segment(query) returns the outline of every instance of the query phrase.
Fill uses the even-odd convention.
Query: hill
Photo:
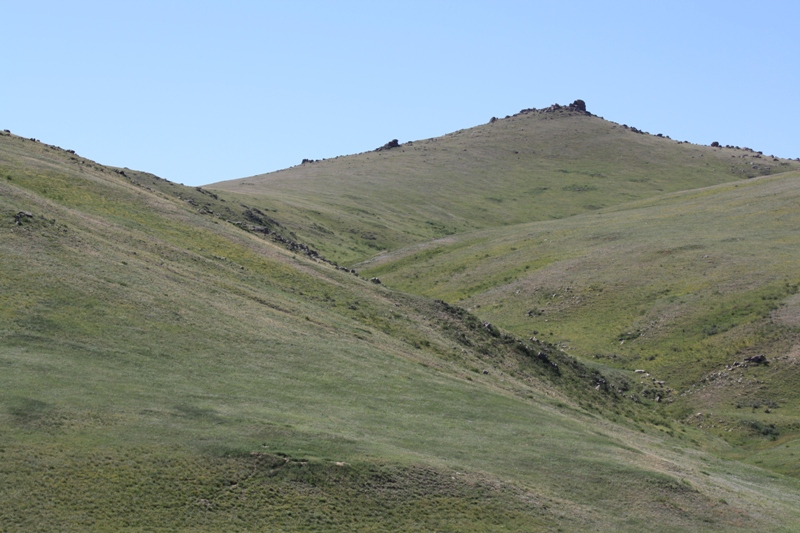
[[[455,236],[383,256],[361,266],[366,275],[378,275],[390,286],[454,302],[519,335],[538,335],[582,359],[602,361],[603,365],[630,370],[645,369],[657,384],[649,392],[672,404],[664,408],[673,416],[717,434],[736,444],[748,443],[759,450],[773,449],[772,466],[797,475],[789,446],[800,434],[800,406],[797,391],[798,315],[798,243],[793,229],[800,222],[795,208],[800,194],[800,172],[789,173],[671,194],[565,220],[534,223]]]
[[[237,195],[180,186],[145,173],[105,166],[57,147],[7,134],[0,136],[0,432],[0,484],[5,501],[0,526],[7,531],[158,529],[355,531],[450,530],[788,531],[800,520],[800,483],[792,476],[726,457],[739,450],[714,435],[667,418],[649,401],[632,401],[631,394],[644,398],[646,386],[611,365],[578,361],[549,341],[515,336],[456,306],[387,288],[320,259],[298,236],[293,220]]]
[[[452,234],[537,221],[559,219],[666,193],[697,188],[800,168],[800,162],[773,158],[747,148],[698,146],[611,122],[585,112],[585,105],[577,103],[567,106],[554,105],[544,109],[524,109],[518,114],[437,138],[408,142],[366,153],[304,163],[278,172],[208,185],[206,189],[233,194],[242,203],[260,208],[331,260],[350,265],[380,253]]]

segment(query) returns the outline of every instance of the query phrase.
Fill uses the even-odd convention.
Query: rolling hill
[[[544,109],[526,109],[515,115],[440,137],[403,143],[394,148],[306,163],[273,173],[207,185],[208,189],[233,193],[242,203],[260,208],[331,259],[346,265],[361,262],[379,253],[466,231],[563,218],[662,194],[718,184],[800,168],[800,162],[769,157],[747,148],[701,146],[646,133],[630,126],[613,123],[584,111],[579,103],[568,106],[554,105]]]
[[[522,336],[538,335],[581,359],[602,362],[603,366],[647,371],[655,385],[650,392],[671,403],[663,408],[674,417],[705,428],[735,443],[763,447],[766,436],[772,438],[777,464],[796,475],[798,466],[781,442],[795,440],[800,430],[797,363],[798,345],[798,265],[800,245],[793,230],[800,223],[796,208],[800,194],[800,172],[788,173],[667,195],[572,218],[483,231],[437,241],[385,255],[363,266],[364,274],[380,276],[388,285],[466,306],[482,317]]]
[[[793,447],[779,445],[800,435],[796,369],[797,335],[798,246],[794,238],[799,161],[776,158],[743,146],[697,146],[608,121],[587,113],[582,102],[523,110],[516,115],[439,138],[413,142],[368,153],[300,165],[280,172],[209,186],[245,195],[248,202],[267,202],[279,214],[291,211],[286,223],[305,239],[314,240],[318,228],[327,229],[327,252],[351,260],[359,239],[375,250],[353,266],[367,277],[377,277],[393,288],[462,305],[482,318],[526,338],[540,338],[554,343],[585,362],[628,371],[641,370],[639,384],[647,386],[644,401],[658,399],[659,409],[676,419],[709,430],[740,448],[736,455],[766,462],[779,471],[797,474]],[[342,214],[356,198],[371,211],[356,221]],[[396,212],[403,212],[405,220],[391,219],[390,231],[406,231],[390,238],[381,225]],[[320,206],[336,206],[337,227]],[[441,229],[439,237],[425,232],[426,227]]]
[[[626,250],[649,245],[648,234],[635,236],[635,213],[678,231],[680,215],[715,206],[740,223],[743,241],[728,241],[730,220],[697,242],[726,258],[767,237],[775,258],[742,260],[740,269],[767,272],[764,283],[754,274],[743,287],[700,286],[692,302],[715,299],[714,288],[752,305],[727,322],[716,320],[711,342],[771,319],[780,328],[796,328],[792,305],[798,282],[787,273],[793,247],[790,233],[750,222],[768,214],[792,226],[792,175],[741,181],[742,171],[775,174],[796,164],[778,160],[753,170],[755,152],[694,146],[642,134],[571,108],[524,113],[436,140],[299,166],[277,174],[200,188],[183,187],[144,172],[108,167],[60,148],[9,134],[0,136],[0,481],[5,502],[0,524],[5,531],[86,530],[475,531],[791,531],[800,520],[800,479],[784,462],[798,447],[786,424],[770,427],[760,413],[740,443],[683,416],[710,388],[693,387],[696,373],[680,373],[677,355],[654,360],[648,371],[676,372],[674,402],[658,402],[630,365],[637,362],[626,349],[651,337],[627,338],[619,359],[592,357],[600,349],[575,332],[626,294],[614,286],[613,272],[641,265],[641,259],[569,281],[582,290],[601,279],[609,298],[571,307],[558,299],[553,335],[528,331],[539,322],[516,323],[538,293],[526,291],[523,305],[511,304],[509,283],[542,284],[548,266],[565,260],[599,262],[611,240],[598,237],[592,246],[565,246],[594,232],[616,236]],[[770,352],[770,364],[745,369],[770,386],[790,370]],[[624,334],[639,322],[619,319],[651,301],[643,297],[607,320]],[[541,239],[520,239],[523,232],[559,237],[545,262],[528,264],[543,251]],[[449,277],[475,275],[485,282],[459,294],[445,281]],[[494,261],[459,260],[458,253],[478,254],[489,242],[499,247]],[[791,388],[772,410],[789,421],[796,410]],[[710,314],[702,304],[694,315],[672,301],[693,328]],[[670,273],[689,255],[701,247],[668,253]],[[652,272],[634,279],[642,294],[649,295]],[[792,336],[777,328],[770,336],[776,348]],[[679,275],[660,282],[677,293]],[[379,273],[384,283],[369,282],[370,272]],[[683,247],[677,236],[664,249]],[[709,365],[725,360],[714,352]]]

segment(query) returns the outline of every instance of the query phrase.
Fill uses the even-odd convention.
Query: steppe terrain
[[[800,322],[798,216],[800,161],[777,158],[746,147],[696,145],[595,117],[579,103],[523,111],[439,138],[389,143],[372,152],[302,163],[283,171],[189,188],[141,171],[107,166],[73,152],[6,132],[0,136],[0,398],[0,530],[5,531],[751,531],[796,531],[800,522]]]

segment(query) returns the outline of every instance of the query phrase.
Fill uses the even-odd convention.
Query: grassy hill
[[[742,147],[718,148],[695,145],[643,132],[633,127],[617,124],[568,106],[553,106],[540,110],[523,110],[519,114],[436,138],[403,143],[394,148],[312,162],[268,174],[207,185],[208,189],[230,193],[242,203],[260,208],[331,259],[346,265],[362,261],[380,252],[468,231],[538,221],[559,219],[649,197],[800,168],[800,162],[776,159]]]
[[[565,220],[533,223],[466,234],[387,254],[363,266],[365,275],[378,275],[390,286],[457,303],[519,335],[536,336],[558,344],[571,354],[617,368],[646,370],[652,376],[644,381],[667,382],[649,391],[673,402],[664,411],[739,444],[772,450],[770,464],[779,470],[799,474],[793,455],[800,429],[797,356],[800,343],[798,298],[800,245],[795,229],[800,223],[796,207],[800,198],[800,172],[789,173],[671,194]],[[767,364],[746,360],[765,355]]]
[[[384,531],[791,531],[800,520],[800,482],[786,469],[775,468],[774,446],[750,464],[735,455],[742,450],[700,427],[670,420],[627,366],[603,360],[578,361],[554,343],[562,338],[515,336],[456,306],[378,285],[318,258],[300,239],[307,211],[289,211],[290,203],[269,207],[272,199],[183,187],[144,173],[109,167],[44,143],[2,134],[0,145],[0,489],[5,499],[0,525],[3,531],[171,530]],[[343,231],[329,246],[344,258],[365,252],[360,240]],[[393,246],[425,237],[403,231],[429,225],[415,214],[393,233]],[[794,290],[781,277],[779,298]],[[477,226],[500,225],[488,215]],[[565,120],[598,118],[564,115]],[[795,320],[787,310],[780,320]]]

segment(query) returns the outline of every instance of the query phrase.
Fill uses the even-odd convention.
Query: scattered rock
[[[769,363],[765,355],[761,354],[762,355],[751,356],[744,359],[745,362],[750,363],[757,365],[762,365],[760,364],[768,365]]]
[[[489,322],[483,322],[483,328],[491,335],[495,337],[500,337],[500,331],[494,326]]]
[[[33,218],[33,214],[28,212],[20,211],[14,216],[16,226],[17,225],[22,225],[22,220],[25,218]]]

